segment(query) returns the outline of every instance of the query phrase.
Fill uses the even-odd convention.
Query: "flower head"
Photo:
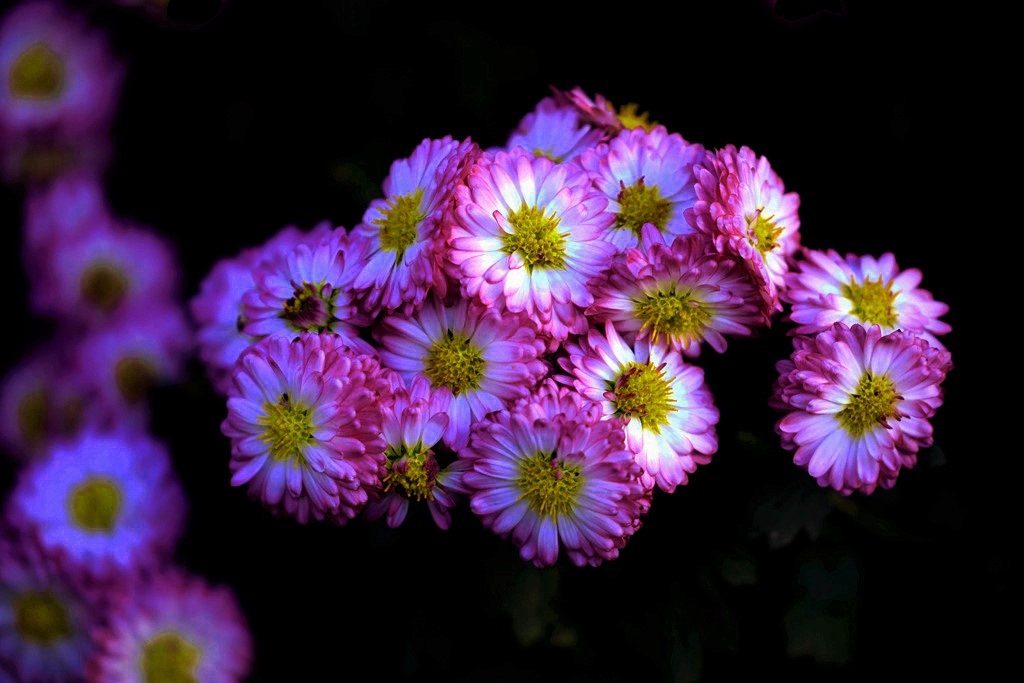
[[[469,493],[471,510],[479,516],[486,527],[518,546],[521,558],[539,567],[555,565],[561,551],[577,566],[595,565],[616,558],[634,532],[641,527],[641,516],[649,510],[649,490],[640,480],[642,471],[625,445],[621,421],[602,418],[600,410],[592,409],[587,399],[573,389],[548,379],[539,386],[536,396],[517,402],[511,409],[494,412],[477,425],[462,456],[470,464],[461,481]]]
[[[607,136],[604,129],[585,122],[576,108],[568,103],[560,103],[551,95],[540,100],[533,110],[524,116],[510,135],[504,147],[507,151],[519,145],[536,156],[544,156],[557,163],[568,161],[576,161],[583,151],[597,144]]]
[[[583,121],[602,128],[611,135],[615,135],[626,129],[642,128],[648,130],[658,125],[657,122],[649,120],[647,112],[641,112],[636,102],[617,107],[602,94],[597,94],[592,98],[579,86],[564,91],[553,88],[554,96],[557,102],[569,104],[577,109]]]
[[[925,338],[899,330],[885,334],[879,325],[866,326],[836,322],[832,327],[813,336],[794,336],[792,355],[776,364],[779,375],[774,384],[770,404],[784,414],[774,426],[784,448],[794,452],[794,462],[808,471],[820,485],[848,495],[856,491],[869,495],[877,488],[892,488],[902,467],[914,467],[919,449],[933,444],[933,431],[930,420],[943,401],[942,383],[953,364],[947,350],[931,346]]]
[[[921,271],[913,268],[900,270],[892,253],[885,253],[879,258],[849,254],[843,257],[831,249],[825,251],[804,249],[793,270],[786,275],[786,286],[781,295],[783,300],[791,304],[789,319],[796,324],[793,334],[812,335],[829,329],[836,321],[850,325],[879,325],[884,334],[899,329],[924,337],[933,347],[944,348],[937,336],[949,332],[951,327],[939,318],[949,311],[948,305],[934,300],[930,292],[918,287],[922,279]]]
[[[688,484],[688,475],[700,465],[709,463],[718,446],[716,429],[719,413],[700,367],[685,362],[678,351],[651,344],[648,340],[638,340],[632,345],[626,344],[610,322],[605,324],[604,334],[594,328],[587,336],[566,344],[567,356],[559,359],[561,366],[573,376],[572,383],[580,392],[602,405],[605,416],[621,419],[624,423],[627,444],[644,470],[644,481],[670,493],[678,486]]]
[[[80,169],[63,173],[45,183],[30,185],[26,191],[23,232],[23,254],[26,265],[33,272],[40,268],[45,268],[47,254],[53,245],[73,239],[98,227],[110,225],[115,221],[107,202],[101,176],[95,169]]]
[[[393,382],[386,376],[375,357],[354,351],[339,335],[303,332],[293,339],[276,335],[264,338],[247,348],[237,361],[227,399],[228,413],[220,428],[231,441],[231,485],[248,487],[249,494],[275,513],[293,516],[302,524],[311,518],[344,524],[366,505],[370,493],[380,490],[386,460],[382,426],[383,415],[392,398]]]

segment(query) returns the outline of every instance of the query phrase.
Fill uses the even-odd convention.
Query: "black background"
[[[152,430],[168,441],[190,500],[189,526],[177,552],[180,565],[234,589],[249,621],[257,651],[252,681],[342,680],[359,671],[386,680],[512,681],[732,680],[740,676],[781,674],[792,680],[862,680],[877,673],[927,674],[995,664],[1010,641],[995,619],[1006,609],[1010,563],[1002,502],[1011,485],[977,465],[988,453],[971,439],[963,332],[971,299],[957,248],[943,236],[960,211],[947,205],[964,170],[949,68],[959,56],[944,31],[962,20],[927,5],[916,11],[887,3],[766,1],[677,3],[668,14],[645,4],[480,3],[459,8],[399,2],[226,2],[205,22],[200,3],[172,3],[176,23],[110,3],[78,3],[108,34],[128,67],[106,187],[113,210],[170,237],[179,252],[187,300],[216,261],[264,241],[285,225],[355,225],[396,159],[406,157],[423,138],[449,135],[496,146],[552,86],[604,95],[617,105],[632,102],[670,129],[706,146],[747,145],[766,158],[801,200],[802,244],[876,256],[891,250],[901,267],[923,270],[923,287],[951,306],[947,342],[955,363],[935,425],[935,443],[891,490],[834,504],[778,445],[767,400],[777,361],[791,349],[783,333],[731,343],[726,355],[699,359],[722,414],[716,458],[673,495],[657,495],[651,513],[617,560],[596,568],[534,569],[463,509],[448,532],[437,530],[420,508],[396,531],[360,520],[343,528],[274,519],[228,482],[229,445],[218,429],[227,411],[194,361],[184,382],[155,392]],[[3,277],[17,331],[2,366],[10,367],[49,330],[26,312],[28,278],[18,256],[21,187],[9,182],[0,191],[5,238]]]

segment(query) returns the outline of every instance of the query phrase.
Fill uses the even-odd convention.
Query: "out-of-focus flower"
[[[375,356],[355,352],[340,335],[303,332],[293,339],[277,335],[264,338],[247,348],[238,359],[227,401],[228,414],[220,428],[231,441],[231,484],[245,487],[273,513],[292,515],[300,522],[328,519],[343,525],[363,509],[371,495],[381,489],[386,461],[382,425],[384,410],[391,403],[394,384],[385,374]]]
[[[943,348],[931,346],[925,338],[899,330],[885,334],[880,326],[847,325],[837,321],[832,327],[813,336],[794,336],[792,356],[777,363],[778,375],[769,404],[785,414],[775,424],[783,447],[794,452],[794,462],[808,471],[822,487],[829,487],[847,496],[856,491],[868,495],[878,488],[892,488],[902,467],[914,467],[919,449],[933,445],[931,418],[943,402],[942,383],[952,366],[950,354]]]
[[[817,250],[803,249],[794,269],[786,275],[786,286],[780,297],[791,305],[788,319],[796,325],[791,334],[812,335],[829,329],[836,321],[850,325],[880,325],[883,334],[899,329],[924,337],[934,347],[945,348],[936,335],[948,334],[952,326],[938,319],[949,311],[948,305],[935,300],[929,291],[919,288],[923,275],[917,268],[900,270],[893,253],[885,253],[878,257],[848,254],[844,257],[834,250]]]
[[[642,339],[631,346],[625,343],[611,323],[606,323],[604,335],[595,328],[587,335],[564,345],[568,356],[558,359],[561,366],[572,376],[571,383],[583,394],[601,405],[606,417],[621,419],[624,423],[627,444],[644,471],[644,482],[670,493],[678,486],[688,484],[690,474],[700,465],[709,463],[718,446],[716,429],[719,413],[701,368],[685,362],[678,351],[653,345]]]
[[[432,387],[444,387],[453,394],[448,411],[449,419],[443,439],[451,449],[458,451],[467,443],[472,423],[495,410],[505,408],[513,400],[526,396],[548,368],[540,359],[545,343],[537,338],[535,324],[522,316],[498,311],[461,298],[448,305],[436,297],[430,297],[413,316],[395,315],[385,317],[373,331],[379,344],[382,364],[394,370],[410,383],[419,375],[427,376]]]
[[[469,494],[470,506],[486,527],[518,546],[521,558],[539,567],[555,565],[561,551],[577,566],[596,565],[615,558],[641,524],[641,516],[649,510],[650,491],[640,480],[642,472],[625,444],[621,421],[603,418],[602,411],[571,387],[560,386],[550,378],[541,384],[536,395],[519,401],[512,409],[493,412],[478,424],[461,456],[471,464],[460,480]]]
[[[420,307],[428,293],[446,296],[448,282],[443,263],[444,227],[452,210],[455,185],[478,150],[477,145],[468,139],[460,142],[446,135],[439,139],[424,139],[407,158],[394,161],[383,183],[384,198],[371,201],[361,220],[352,230],[351,239],[366,242],[358,249],[363,255],[363,263],[355,264],[356,272],[353,286],[359,294],[360,305],[371,318],[401,310],[407,314]]]
[[[56,442],[46,456],[30,463],[19,472],[17,483],[9,498],[7,511],[13,527],[38,543],[43,552],[69,570],[106,584],[132,581],[168,560],[183,532],[187,502],[166,445],[146,432],[126,428],[109,430],[87,429],[67,440]]]
[[[47,259],[56,244],[74,239],[97,228],[111,224],[114,218],[107,201],[101,175],[94,170],[79,169],[64,173],[47,182],[30,186],[26,191],[24,207],[23,242],[23,255],[27,272],[34,274],[41,270],[48,270]]]
[[[234,592],[228,586],[211,584],[205,578],[176,567],[170,567],[143,584],[116,598],[110,609],[109,624],[97,631],[97,648],[87,667],[89,682],[104,683],[200,681],[204,683],[242,683],[251,672],[254,660],[254,647],[247,620]]]

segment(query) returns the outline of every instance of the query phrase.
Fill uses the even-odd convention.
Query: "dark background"
[[[181,565],[234,589],[249,621],[257,651],[252,681],[340,680],[362,670],[384,680],[512,681],[732,680],[740,676],[780,675],[792,680],[861,680],[882,672],[920,675],[996,665],[1011,641],[997,620],[1007,612],[1011,538],[1004,512],[1010,477],[992,476],[971,420],[963,333],[972,296],[959,263],[965,252],[944,237],[962,213],[951,205],[965,162],[958,101],[949,73],[959,50],[945,32],[963,20],[927,5],[917,10],[885,3],[677,2],[668,15],[646,4],[483,3],[441,9],[433,3],[281,2],[172,3],[173,22],[110,3],[79,3],[106,30],[129,69],[117,122],[107,190],[113,210],[170,237],[179,251],[187,300],[216,261],[262,242],[286,225],[355,225],[396,159],[406,157],[424,137],[471,137],[483,146],[502,144],[513,127],[553,86],[604,95],[617,105],[633,102],[669,129],[706,146],[747,145],[766,158],[800,200],[803,245],[876,256],[891,250],[902,268],[921,268],[924,288],[951,306],[945,340],[956,365],[945,382],[946,400],[934,419],[935,443],[889,492],[831,498],[779,448],[766,402],[777,362],[792,348],[782,332],[730,344],[727,354],[699,359],[722,414],[716,458],[674,494],[657,495],[651,512],[618,559],[597,568],[534,569],[462,508],[449,532],[439,531],[420,508],[396,531],[360,520],[343,528],[274,519],[229,483],[229,445],[218,429],[226,410],[195,361],[186,380],[153,395],[153,431],[168,441],[190,500],[189,526],[177,553]],[[17,247],[22,190],[9,182],[0,192],[6,239],[2,275],[16,329],[2,367],[9,367],[48,330],[26,312],[26,282]]]

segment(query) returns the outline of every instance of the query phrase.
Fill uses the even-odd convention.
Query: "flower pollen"
[[[440,468],[433,451],[424,447],[423,442],[418,442],[410,447],[404,444],[398,447],[389,447],[386,451],[388,462],[388,473],[383,480],[385,492],[395,491],[412,500],[421,501],[434,501],[433,487]]]
[[[502,252],[509,255],[519,252],[527,269],[531,272],[534,268],[555,270],[564,268],[566,251],[564,236],[558,232],[559,219],[555,216],[545,216],[541,207],[529,206],[524,203],[519,210],[509,214],[508,221],[514,232],[502,234],[503,243]]]
[[[856,283],[851,275],[850,284],[841,286],[841,292],[844,297],[852,302],[851,313],[866,324],[877,324],[883,327],[894,328],[898,325],[898,315],[893,304],[897,294],[892,291],[893,282],[890,278],[889,283],[883,283],[881,274],[877,280],[867,280],[860,284]]]
[[[613,382],[609,382],[617,415],[630,419],[637,418],[645,428],[656,434],[660,433],[660,428],[668,423],[668,415],[677,408],[671,401],[670,387],[663,366],[656,367],[649,363],[632,362],[628,364],[624,370]]]
[[[885,374],[877,377],[866,371],[862,376],[854,393],[850,395],[850,400],[847,406],[836,415],[838,422],[845,431],[854,438],[861,438],[880,424],[885,425],[888,419],[898,416],[897,405],[901,398],[896,392],[892,381]]]
[[[90,476],[73,488],[68,498],[68,504],[72,522],[80,528],[88,531],[108,533],[113,531],[121,509],[122,501],[122,492],[114,481],[104,477]]]
[[[426,218],[420,207],[424,191],[422,187],[418,187],[413,193],[387,199],[388,208],[384,212],[386,216],[373,220],[373,224],[380,228],[379,238],[382,250],[395,252],[396,260],[400,260],[406,249],[416,241],[418,225]]]
[[[182,637],[179,633],[172,631],[164,631],[151,638],[145,643],[139,663],[145,683],[197,683],[196,671],[202,655],[202,650]]]
[[[774,216],[764,216],[762,206],[753,217],[748,218],[748,241],[758,249],[761,254],[769,253],[776,249],[780,244],[778,240],[783,231],[783,227],[777,226],[773,220]]]
[[[266,429],[258,439],[269,444],[270,455],[277,461],[302,458],[303,448],[315,442],[311,412],[307,406],[292,403],[288,394],[283,393],[276,404],[267,402],[263,406],[264,413],[258,419],[258,423]]]
[[[12,95],[19,98],[42,100],[52,99],[59,95],[64,85],[64,66],[60,56],[40,41],[28,47],[14,62],[9,71],[9,88]]]
[[[690,298],[690,294],[677,292],[673,287],[673,291],[661,291],[638,300],[633,301],[635,314],[642,322],[642,329],[648,329],[651,340],[656,343],[662,335],[671,340],[686,338],[702,339],[704,330],[711,320],[711,313],[697,301]]]
[[[542,516],[556,518],[573,510],[582,485],[580,467],[576,465],[567,465],[553,454],[550,455],[540,452],[532,456],[521,460],[519,464],[519,474],[516,483],[521,492],[520,499],[525,500],[533,511]]]
[[[448,330],[446,335],[433,343],[424,362],[425,367],[424,372],[435,386],[443,386],[449,388],[456,396],[478,388],[484,373],[485,365],[481,349],[464,336]]]
[[[617,117],[624,127],[628,129],[642,128],[649,133],[658,125],[656,121],[649,121],[649,112],[639,112],[639,105],[636,103],[628,103],[621,106],[618,111]]]
[[[48,591],[36,591],[30,590],[14,597],[13,608],[16,630],[25,641],[45,646],[54,644],[71,636],[72,630],[69,616],[66,607],[54,594]]]
[[[640,238],[643,226],[647,223],[653,223],[661,232],[665,229],[671,216],[672,204],[668,199],[661,197],[659,189],[656,185],[647,186],[641,177],[635,185],[626,187],[624,182],[620,181],[621,187],[617,200],[620,205],[614,228],[631,230]]]
[[[304,282],[295,286],[294,295],[285,302],[284,310],[281,316],[297,331],[321,332],[330,331],[331,324],[334,320],[334,300],[336,293],[331,285],[323,283],[316,284]]]
[[[110,264],[98,263],[93,265],[84,272],[80,281],[80,289],[82,297],[102,311],[111,312],[118,307],[128,290],[128,283],[120,270]]]

